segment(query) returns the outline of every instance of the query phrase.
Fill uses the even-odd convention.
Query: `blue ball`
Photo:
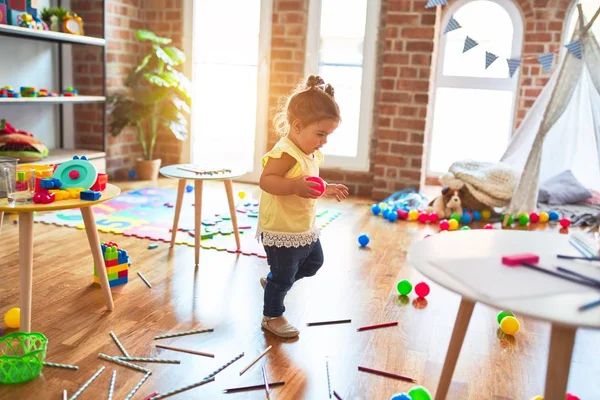
[[[383,209],[382,216],[387,219],[390,212],[390,210],[389,209],[385,209],[384,211]]]
[[[412,397],[406,393],[404,392],[400,393],[397,393],[393,395],[390,399],[391,400],[412,400]]]
[[[373,206],[372,204],[371,210],[373,214],[374,215],[378,215],[381,211],[381,209],[379,205],[378,204],[374,204]]]
[[[480,221],[482,217],[480,211],[474,211],[472,212],[474,220],[475,221]]]
[[[187,185],[186,188],[186,192],[189,193],[193,191],[193,186],[191,185]]]
[[[134,169],[130,169],[128,172],[128,175],[130,179],[135,179],[135,178],[137,174],[135,170]]]
[[[358,237],[358,241],[361,247],[364,247],[368,245],[370,241],[370,239],[368,235],[366,234],[362,234]]]
[[[549,214],[549,220],[552,221],[557,221],[559,219],[559,215],[558,212],[554,211],[550,211]]]
[[[391,211],[390,213],[389,211],[387,218],[390,222],[394,222],[398,219],[398,215],[395,211]]]
[[[471,223],[472,222],[471,217],[469,214],[463,214],[460,221],[463,224],[467,225]]]

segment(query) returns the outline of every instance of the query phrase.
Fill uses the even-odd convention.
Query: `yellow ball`
[[[546,212],[540,212],[539,215],[539,222],[546,223],[544,222],[548,222],[549,218],[549,214]]]
[[[381,210],[382,211],[388,208],[388,207],[387,203],[386,203],[383,202],[379,204],[379,206]]]
[[[409,220],[414,221],[418,220],[419,214],[418,210],[414,209],[411,209],[408,214]]]
[[[500,324],[500,327],[503,332],[508,335],[512,335],[516,334],[519,330],[520,329],[520,325],[518,321],[515,317],[511,316],[506,316],[508,317],[503,318]]]
[[[481,216],[483,220],[487,220],[491,217],[491,213],[490,210],[486,209],[485,209],[481,211]]]
[[[246,193],[244,191],[240,191],[238,194],[238,195],[240,199],[244,199],[246,197]]]
[[[12,328],[19,328],[20,326],[20,308],[12,308],[5,313],[4,317],[4,321],[7,327]]]
[[[449,230],[452,231],[457,230],[459,226],[459,222],[454,219],[452,219],[448,221],[449,223]]]
[[[531,400],[543,400],[543,397],[538,395],[539,396],[536,396],[530,399]]]

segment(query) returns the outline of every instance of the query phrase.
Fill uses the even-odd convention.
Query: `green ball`
[[[450,220],[451,219],[453,219],[457,221],[458,222],[460,222],[461,218],[461,216],[457,213],[453,213],[452,212]]]
[[[507,311],[503,310],[497,316],[497,321],[499,325],[503,319],[508,316],[516,316],[511,311]]]
[[[521,226],[526,226],[529,222],[529,216],[525,214],[521,214],[518,219]]]
[[[460,229],[463,230],[469,230],[472,229],[468,226],[464,226]]]
[[[397,289],[401,296],[402,295],[408,295],[412,290],[412,285],[409,281],[404,279],[404,280],[399,281],[397,285]]]
[[[412,387],[408,392],[408,395],[411,396],[411,400],[432,400],[432,397],[430,393],[425,387],[421,386],[414,386],[416,387]]]

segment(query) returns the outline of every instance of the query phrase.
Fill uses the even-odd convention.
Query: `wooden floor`
[[[82,394],[81,399],[106,399],[111,372],[117,370],[115,400],[123,398],[144,374],[98,359],[98,353],[120,355],[108,332],[113,330],[131,355],[180,359],[181,365],[143,364],[154,372],[133,399],[142,399],[154,390],[162,392],[197,382],[243,351],[245,356],[215,376],[217,381],[174,397],[182,399],[206,398],[265,399],[264,391],[223,395],[222,389],[262,383],[261,365],[265,361],[270,381],[286,381],[286,385],[272,390],[271,399],[328,399],[326,360],[328,356],[331,387],[345,399],[388,399],[393,393],[407,390],[411,384],[356,371],[359,365],[411,376],[434,393],[446,352],[460,297],[434,284],[425,304],[399,301],[394,284],[403,277],[418,282],[423,278],[404,262],[409,244],[435,231],[429,227],[405,222],[393,224],[371,216],[366,201],[352,200],[338,206],[344,214],[322,231],[325,265],[316,276],[299,282],[286,297],[287,317],[302,330],[299,340],[282,341],[260,330],[263,292],[258,279],[269,271],[265,259],[202,249],[200,268],[194,269],[194,249],[183,245],[171,249],[162,242],[156,250],[146,249],[150,241],[100,233],[101,240],[118,242],[131,256],[130,283],[113,289],[115,311],[107,312],[101,290],[92,286],[92,259],[84,232],[74,229],[34,224],[34,267],[33,330],[44,333],[49,339],[47,361],[79,365],[79,371],[45,368],[41,377],[22,386],[0,386],[0,399],[60,399],[63,388],[71,395],[103,364],[107,370]],[[521,330],[513,339],[497,333],[496,310],[477,304],[456,370],[448,399],[528,399],[543,392],[550,325],[521,317]],[[586,400],[600,398],[600,333],[580,329],[577,336],[569,383],[569,390]],[[18,277],[18,227],[9,216],[0,234],[0,314],[19,304]],[[215,328],[213,333],[163,340],[159,343],[215,353],[214,359],[156,349],[154,335],[198,328]],[[222,184],[206,184],[205,203],[226,201]],[[358,333],[356,327],[398,319],[398,327]],[[306,328],[308,321],[352,318],[352,324]],[[241,369],[270,344],[273,348],[264,359],[240,377]],[[364,231],[372,237],[367,249],[357,247],[357,236]],[[154,286],[149,290],[135,274],[140,270]],[[172,187],[172,180],[159,184]]]

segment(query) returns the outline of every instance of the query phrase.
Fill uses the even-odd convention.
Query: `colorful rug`
[[[113,200],[94,206],[97,227],[100,232],[119,234],[169,243],[171,239],[171,231],[175,209],[176,189],[148,188],[123,193]],[[215,210],[209,205],[203,209],[201,248],[237,253],[228,204],[224,202]],[[255,238],[257,223],[258,201],[238,199],[236,210],[241,242],[241,254],[266,258],[263,247]],[[194,247],[194,192],[184,194],[176,243]],[[84,225],[79,208],[54,212],[40,213],[35,217],[35,222],[84,229]],[[326,209],[319,209],[317,213],[317,225],[322,229],[341,214],[338,210]],[[206,198],[203,203],[207,203]]]

